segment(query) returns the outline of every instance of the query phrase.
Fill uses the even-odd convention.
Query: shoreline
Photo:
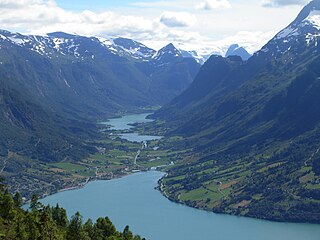
[[[57,188],[52,191],[48,192],[48,189],[42,194],[39,195],[39,199],[42,199],[48,196],[56,194],[61,192],[75,190],[83,188],[89,183],[94,181],[103,180],[111,180],[120,178],[139,172],[147,171],[152,169],[142,168],[136,164],[137,159],[139,156],[141,151],[144,147],[142,146],[138,151],[135,157],[133,166],[125,166],[129,169],[129,171],[118,173],[113,172],[103,173],[100,177],[96,171],[96,176],[88,177],[84,182],[83,179],[75,178],[73,180],[73,185],[63,188],[58,186]],[[124,117],[133,115],[140,114],[146,115],[145,118],[153,113],[152,109],[144,109],[139,109],[141,110],[129,113],[127,112],[126,114],[122,113],[106,120],[102,121],[102,120],[97,122],[98,125],[105,125],[106,129],[102,131],[108,133],[112,133],[115,131],[121,131],[125,133],[129,130],[133,131],[132,130],[138,122],[132,123],[130,122],[126,123],[129,129],[111,129],[115,126],[109,124],[110,120],[119,119]],[[25,199],[24,204],[30,202],[30,199]],[[121,139],[121,133],[118,133],[118,135]],[[155,166],[156,169],[163,166]],[[135,170],[134,167],[139,167]],[[130,167],[133,167],[131,170]]]
[[[129,171],[119,172],[115,173],[111,172],[91,177],[79,179],[74,179],[73,184],[70,186],[62,188],[57,187],[53,192],[47,193],[41,195],[40,199],[43,199],[49,196],[62,192],[76,190],[81,189],[87,186],[91,182],[102,180],[102,181],[106,181],[113,180],[125,177],[134,174],[138,172],[157,171],[162,171],[160,169],[164,167],[172,165],[173,163],[166,165],[162,165],[154,167],[146,168],[140,168],[137,164],[137,159],[143,146],[136,154],[134,161],[134,165],[127,166]],[[194,209],[206,211],[211,213],[229,215],[233,216],[250,218],[255,219],[275,222],[292,223],[311,224],[315,224],[319,225],[320,223],[316,222],[308,221],[304,221],[285,219],[278,219],[272,217],[268,218],[261,216],[253,216],[249,214],[243,214],[229,213],[225,211],[214,209],[210,209],[205,206],[198,206],[192,202],[181,201],[180,198],[165,192],[165,188],[164,179],[168,176],[168,172],[164,172],[164,175],[158,180],[157,184],[154,188],[160,192],[165,198],[174,203],[183,205]],[[137,167],[138,169],[133,168]]]
[[[154,189],[160,192],[162,196],[169,200],[169,201],[173,203],[178,204],[198,210],[203,211],[210,213],[233,216],[241,218],[248,218],[263,221],[273,222],[277,223],[296,224],[310,224],[320,226],[320,223],[315,222],[301,221],[295,221],[285,220],[285,221],[274,218],[260,218],[247,215],[239,215],[225,212],[221,211],[213,211],[209,209],[194,206],[186,203],[180,200],[177,200],[171,197],[164,191],[163,179],[169,174],[156,168],[160,167],[160,168],[164,166],[159,166],[154,168],[150,168],[144,171],[143,170],[135,171],[130,172],[126,174],[118,175],[112,178],[95,178],[97,177],[87,179],[84,183],[81,183],[77,186],[66,188],[60,189],[55,192],[49,194],[45,194],[41,196],[39,200],[43,199],[50,196],[67,191],[79,190],[87,186],[89,183],[97,181],[107,181],[114,180],[129,176],[138,173],[153,171],[163,172],[164,174],[157,182],[157,186],[154,187]],[[30,199],[22,204],[26,206],[30,203]]]
[[[47,192],[40,195],[39,196],[39,200],[43,199],[49,196],[68,191],[78,190],[86,187],[89,183],[97,181],[108,181],[112,180],[117,179],[131,175],[138,172],[137,171],[135,172],[131,172],[126,174],[119,175],[115,175],[117,176],[111,178],[107,178],[91,177],[87,178],[85,182],[81,181],[77,181],[76,180],[77,184],[76,186],[72,186],[65,188],[57,188],[56,190],[49,193]],[[27,205],[30,203],[31,199],[27,199],[23,201],[23,205]],[[144,172],[141,170],[138,171],[139,172]]]
[[[107,178],[99,177],[91,177],[87,178],[85,182],[82,182],[78,181],[77,186],[72,186],[70,187],[57,189],[57,190],[50,193],[45,193],[40,196],[39,197],[40,200],[45,198],[46,197],[51,196],[55,194],[67,191],[71,191],[81,189],[86,187],[89,183],[97,181],[107,181],[119,179],[125,177],[138,173],[146,172],[151,171],[156,171],[163,172],[157,169],[162,167],[164,166],[156,166],[158,167],[153,167],[146,170],[141,169],[139,170],[131,170],[131,172],[129,172],[122,174],[114,175],[114,173],[112,178],[108,177]],[[29,198],[28,200],[24,202],[24,204],[28,204],[30,202]]]
[[[176,199],[171,197],[164,191],[164,187],[163,180],[166,177],[167,173],[158,181],[158,185],[156,188],[163,196],[172,202],[178,204],[189,207],[195,209],[208,212],[209,213],[219,214],[224,215],[235,216],[241,218],[241,217],[264,221],[280,223],[293,224],[310,224],[320,226],[320,222],[304,221],[290,221],[289,219],[285,220],[281,220],[276,218],[261,218],[248,215],[245,215],[229,213],[221,211],[216,211],[191,205],[187,203],[180,200],[176,200]]]

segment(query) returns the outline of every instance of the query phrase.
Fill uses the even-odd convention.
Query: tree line
[[[0,197],[0,239],[11,240],[145,240],[145,239],[133,234],[127,225],[122,232],[116,230],[115,226],[108,217],[102,218],[104,217],[99,218],[94,222],[90,219],[84,222],[83,218],[79,212],[75,213],[69,220],[67,216],[66,210],[57,205],[55,207],[45,206],[38,201],[38,197],[34,195],[31,200],[29,211],[22,208],[23,201],[19,192],[12,196],[1,184]]]

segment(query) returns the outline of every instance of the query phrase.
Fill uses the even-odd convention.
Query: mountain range
[[[320,196],[319,184],[320,178],[319,164],[320,108],[320,0],[314,0],[305,7],[291,24],[280,32],[259,51],[246,61],[236,56],[223,57],[213,56],[203,65],[190,87],[179,96],[155,113],[154,117],[164,121],[168,136],[183,136],[184,141],[175,145],[192,149],[193,155],[177,166],[171,169],[168,176],[164,181],[166,185],[166,194],[176,201],[181,201],[190,205],[215,211],[276,220],[304,221],[319,222]],[[219,188],[216,183],[224,184]],[[195,195],[199,198],[189,197]]]
[[[0,156],[3,161],[7,174],[16,173],[25,169],[33,162],[55,162],[67,159],[76,161],[97,150],[87,142],[98,133],[95,122],[126,112],[140,111],[147,107],[161,105],[179,94],[189,85],[200,68],[200,64],[191,57],[184,57],[180,54],[175,54],[176,48],[170,44],[157,52],[133,40],[121,38],[110,40],[93,37],[86,37],[58,32],[42,36],[23,35],[6,31],[0,31],[0,79],[1,83],[0,92]],[[26,158],[22,162],[20,158]]]
[[[100,135],[95,122],[129,112],[140,112],[152,106],[165,105],[152,116],[157,119],[154,131],[163,131],[167,149],[178,150],[179,154],[185,150],[184,159],[171,166],[161,183],[162,191],[172,200],[212,211],[283,221],[303,221],[319,223],[320,195],[320,146],[318,142],[320,134],[320,54],[320,0],[314,0],[305,7],[291,24],[280,32],[259,51],[251,55],[242,47],[236,44],[230,46],[225,57],[217,55],[201,56],[196,51],[184,51],[170,44],[156,51],[134,40],[122,38],[87,37],[60,32],[50,33],[45,36],[24,35],[0,30],[0,158],[3,164],[0,173],[13,180],[20,177],[39,175],[39,179],[44,175],[45,167],[37,169],[32,166],[49,162],[76,161],[98,151],[92,140]]]

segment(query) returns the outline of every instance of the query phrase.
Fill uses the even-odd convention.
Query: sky
[[[51,32],[60,31],[89,36],[112,37],[127,37],[141,42],[148,46],[157,50],[169,43],[173,44],[185,50],[195,50],[203,54],[225,51],[232,43],[238,43],[252,53],[258,50],[278,32],[292,22],[304,5],[308,3],[308,0],[148,0],[22,0],[0,0],[0,29],[29,34],[36,34],[43,35]]]

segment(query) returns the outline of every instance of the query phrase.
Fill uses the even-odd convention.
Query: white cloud
[[[38,0],[22,0],[18,1],[0,0],[0,22],[1,28],[20,31],[22,28],[24,33],[43,34],[56,31],[62,31],[87,35],[121,35],[126,36],[135,35],[148,35],[155,31],[155,29],[161,29],[161,25],[157,19],[152,20],[137,16],[123,15],[110,11],[106,11],[97,13],[91,11],[75,12],[62,9],[52,0],[48,1]]]
[[[196,32],[187,32],[174,29],[158,35],[154,38],[146,39],[142,41],[145,45],[149,46],[153,46],[155,49],[159,49],[164,46],[170,42],[174,44],[175,46],[187,51],[195,50],[202,56],[208,55],[215,54],[225,55],[226,52],[231,45],[236,43],[245,48],[249,53],[253,53],[259,50],[275,35],[274,31],[265,32],[261,31],[238,31],[235,35],[223,38],[219,40],[214,41],[211,39],[201,35]]]
[[[310,1],[306,0],[266,0],[263,4],[264,7],[278,7],[294,5],[300,5],[302,6],[308,3]]]
[[[200,54],[204,56],[214,54],[219,54],[224,56],[231,44],[238,44],[244,47],[248,52],[252,54],[260,49],[275,35],[274,31],[265,32],[259,31],[251,31],[253,32],[245,31],[241,31],[232,36],[226,37],[222,39],[214,41],[211,39],[202,36],[196,33],[187,33],[175,31],[168,33],[166,37],[170,39],[173,44],[178,47],[185,50],[196,50]],[[145,44],[154,44],[154,43],[146,41]]]
[[[81,12],[63,9],[53,0],[0,0],[0,25],[2,29],[34,34],[42,34],[59,31],[89,36],[100,36],[104,37],[119,36],[135,39],[155,49],[159,49],[170,42],[183,46],[188,50],[197,50],[204,54],[208,54],[214,51],[222,52],[233,43],[237,43],[245,47],[251,52],[256,51],[273,36],[268,31],[261,27],[266,22],[263,13],[260,21],[253,22],[257,25],[247,27],[247,22],[252,23],[250,19],[242,25],[236,25],[232,23],[235,21],[240,23],[243,13],[234,5],[236,12],[221,13],[211,14],[207,12],[194,11],[194,0],[188,0],[183,6],[182,12],[178,9],[174,9],[170,12],[163,12],[162,8],[154,10],[153,8],[146,10],[147,14],[142,14],[134,7],[130,14],[127,8],[123,11],[102,11],[98,12],[86,10]],[[188,10],[193,9],[193,15],[183,10],[187,6]],[[288,10],[282,8],[274,10],[281,11],[281,15]],[[261,10],[259,14],[264,12],[261,3],[257,3]],[[237,32],[239,28],[248,30],[246,32]],[[245,10],[251,13],[255,6]],[[268,22],[274,29],[275,22]],[[256,32],[255,28],[261,30],[261,32]],[[273,18],[278,21],[277,15]],[[171,2],[176,4],[177,0]],[[213,24],[218,22],[222,24]]]
[[[134,2],[130,4],[130,5],[138,7],[149,8],[154,8],[163,7],[167,8],[173,6],[171,5],[175,5],[180,3],[182,2],[164,1],[156,1],[154,2]]]
[[[210,10],[218,8],[231,8],[231,5],[229,1],[227,0],[207,0],[203,2],[202,2],[196,6],[197,9],[202,10]]]
[[[259,50],[270,40],[275,36],[275,31],[261,32],[263,31],[239,31],[239,32],[234,35],[235,36],[230,36],[218,41],[214,41],[217,46],[221,46],[221,49],[226,52],[226,51],[231,44],[238,44],[241,46],[245,47],[248,52],[253,53]]]
[[[192,26],[196,22],[196,18],[192,14],[185,12],[163,12],[160,18],[160,22],[169,27],[188,27]]]
[[[38,4],[40,4],[44,1],[40,0],[18,0],[14,1],[10,0],[0,0],[0,8],[19,8],[25,6],[29,4],[33,5]]]

